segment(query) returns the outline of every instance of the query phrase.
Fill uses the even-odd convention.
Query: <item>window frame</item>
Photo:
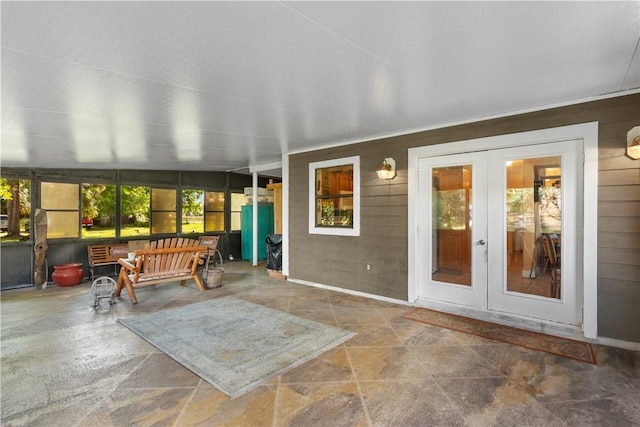
[[[151,216],[152,212],[151,208],[152,202],[152,185],[129,183],[120,183],[117,187],[118,198],[116,199],[119,204],[119,207],[117,207],[119,228],[117,232],[117,238],[129,239],[133,237],[144,236],[152,236]],[[147,188],[149,192],[148,199],[148,209],[147,214],[148,230],[145,234],[140,233],[132,234],[123,234],[124,226],[122,219],[123,215],[128,215],[128,212],[124,212],[122,204],[124,199],[123,194],[123,187],[138,187]],[[156,187],[161,189],[164,187]]]
[[[309,163],[309,186],[308,190],[309,200],[309,234],[344,236],[360,236],[360,156],[352,156]],[[353,166],[353,222],[352,227],[317,227],[316,222],[315,214],[316,208],[316,170],[339,166],[347,166],[349,165]]]
[[[52,213],[56,212],[63,213],[75,213],[76,218],[76,235],[49,236],[51,231],[56,231],[55,228],[49,226],[50,222],[49,218],[47,218],[48,225],[47,230],[47,240],[76,239],[81,241],[81,230],[82,226],[81,221],[82,210],[81,204],[82,190],[81,183],[43,179],[38,182],[38,200],[39,209],[45,210],[48,213]],[[77,192],[76,203],[76,207],[72,208],[52,208],[47,205],[43,208],[43,196],[44,190],[43,186],[49,184],[75,186]],[[35,220],[35,212],[32,212],[33,216]]]
[[[0,236],[0,244],[3,245],[18,243],[32,242],[33,238],[32,230],[35,229],[31,226],[35,210],[33,202],[34,186],[37,183],[33,177],[21,175],[3,174],[0,173],[0,177],[6,181],[18,181],[18,192],[19,196],[18,205],[19,205],[18,209],[20,212],[20,208],[23,204],[27,207],[28,215],[24,217],[19,215],[19,233],[21,237],[20,239],[13,239],[7,240],[7,236]],[[22,191],[24,182],[28,182],[28,198],[24,203],[22,200]],[[3,204],[5,207],[5,211],[2,215],[7,215],[7,221],[9,220],[8,199],[4,199]],[[7,224],[7,229],[1,233],[8,233],[8,222]]]
[[[178,211],[179,207],[178,200],[178,189],[174,187],[156,187],[150,186],[149,201],[149,236],[158,235],[177,234],[178,230]],[[174,208],[171,210],[158,208],[154,209],[154,191],[163,192],[167,192],[174,191],[173,198]],[[173,221],[173,231],[154,231],[154,213],[163,214],[174,214]],[[161,199],[157,201],[163,201]]]
[[[245,196],[243,192],[237,191],[231,191],[227,194],[229,194],[229,211],[230,215],[229,232],[242,232],[242,202],[239,210],[233,210],[234,204],[233,199],[235,194],[239,196],[239,197],[244,198]],[[235,229],[233,227],[233,222],[234,212],[238,217],[239,228]]]
[[[227,227],[225,215],[226,215],[226,206],[227,202],[226,197],[226,192],[217,190],[204,190],[204,202],[203,209],[204,233],[221,233],[225,232]],[[222,194],[223,200],[223,210],[207,210],[207,194],[209,193]],[[207,227],[207,217],[209,213],[213,215],[214,214],[222,214],[222,229],[208,230]]]
[[[92,240],[98,238],[109,238],[113,239],[118,237],[118,222],[117,220],[119,207],[117,207],[116,196],[119,190],[118,186],[114,182],[100,181],[84,181],[79,183],[80,189],[80,240]],[[102,235],[98,237],[94,236],[88,236],[88,229],[83,228],[82,222],[84,218],[84,208],[85,192],[86,188],[85,185],[94,186],[101,186],[108,187],[113,186],[114,204],[113,218],[114,218],[112,231],[112,235],[108,236]],[[99,227],[104,227],[101,223]],[[95,217],[91,218],[95,221]]]
[[[180,227],[180,235],[205,234],[205,195],[207,190],[203,188],[195,187],[190,187],[184,186],[180,188],[178,197],[180,201],[180,205],[177,211],[180,215],[179,219]],[[202,230],[192,233],[186,233],[183,227],[185,223],[184,222],[185,217],[184,212],[184,191],[200,191],[202,199]]]

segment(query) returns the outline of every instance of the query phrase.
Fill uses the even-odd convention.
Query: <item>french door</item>
[[[486,310],[574,325],[580,324],[578,263],[577,256],[581,218],[579,211],[582,142],[578,140],[423,158],[418,158],[418,235],[418,297]]]

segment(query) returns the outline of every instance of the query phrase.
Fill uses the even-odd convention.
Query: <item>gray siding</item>
[[[294,155],[290,155],[290,213],[289,217],[290,243],[290,277],[337,287],[403,300],[407,299],[408,204],[407,169],[408,148],[597,121],[599,125],[598,292],[598,324],[600,336],[640,342],[640,203],[640,162],[625,157],[626,135],[631,128],[640,124],[640,94],[624,96],[433,130]],[[308,235],[308,163],[353,155],[361,155],[361,237],[345,237]],[[384,157],[393,157],[397,162],[398,177],[385,183],[377,178],[375,171]],[[367,272],[365,264],[371,264],[373,268]]]

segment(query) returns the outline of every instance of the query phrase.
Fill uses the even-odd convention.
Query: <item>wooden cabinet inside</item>
[[[465,189],[468,190],[471,188],[471,171],[465,167],[454,167],[452,168],[439,168],[438,171],[439,184],[438,191]]]
[[[471,263],[471,232],[470,225],[471,170],[466,166],[438,168],[434,178],[434,187],[438,194],[438,214],[434,231],[437,235],[437,271],[446,272],[457,274],[470,272]]]
[[[455,273],[470,272],[470,230],[438,230],[438,270],[441,271]]]

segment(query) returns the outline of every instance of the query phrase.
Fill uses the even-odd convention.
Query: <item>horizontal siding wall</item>
[[[407,169],[409,148],[597,121],[599,121],[598,234],[598,323],[600,336],[636,342],[640,342],[640,194],[640,161],[625,157],[626,134],[632,127],[640,125],[640,93],[546,110],[410,134],[322,150],[291,155],[289,163],[290,211],[289,219],[290,241],[290,277],[337,287],[403,300],[407,300],[408,202]],[[308,234],[308,163],[350,156],[361,156],[361,237],[320,236]],[[385,157],[394,157],[399,175],[392,181],[378,180],[375,170]]]
[[[599,130],[599,164],[598,257],[598,277],[599,335],[631,341],[640,342],[640,160],[632,160],[624,155],[627,132],[635,126],[640,126],[640,105],[631,103],[627,105],[621,104],[613,110],[619,114],[605,114],[609,120],[601,122]]]
[[[384,144],[379,144],[380,150],[371,149],[361,153],[352,145],[319,152],[307,153],[297,156],[296,161],[290,163],[290,217],[290,277],[403,300],[407,300],[407,220],[407,185],[406,168],[398,171],[398,175],[394,180],[384,181],[377,178],[376,170],[384,158],[390,155],[385,149]],[[308,166],[310,162],[347,156],[360,155],[361,205],[361,237],[309,235],[308,230]],[[396,162],[407,164],[407,152],[402,155],[393,154]],[[372,267],[369,271],[366,267],[367,263]],[[295,239],[302,234],[304,239]]]

